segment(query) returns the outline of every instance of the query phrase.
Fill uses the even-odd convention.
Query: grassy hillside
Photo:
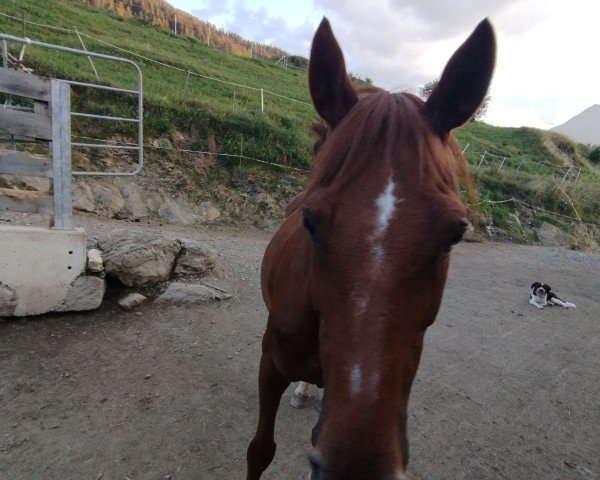
[[[37,0],[7,0],[0,7],[0,12],[21,18],[24,12],[27,21],[70,29],[76,26],[80,32],[182,70],[174,70],[137,57],[131,57],[141,68],[144,75],[145,117],[145,133],[148,138],[169,134],[174,128],[197,137],[196,146],[201,147],[205,139],[214,135],[222,151],[237,153],[243,135],[244,153],[267,161],[305,166],[309,160],[311,139],[303,125],[314,116],[306,90],[306,82],[303,72],[283,69],[272,61],[237,57],[189,37],[175,35],[137,19],[126,19],[107,12],[99,12],[75,1],[51,0],[41,3]],[[25,64],[39,73],[58,77],[97,82],[87,58],[40,48],[27,47]],[[135,78],[130,68],[113,62],[93,60],[102,82],[127,88],[135,88]],[[82,48],[75,33],[67,33],[27,23],[25,35],[33,39],[78,48]],[[122,97],[113,95],[112,102],[104,95],[95,101],[86,97],[86,110],[119,115],[131,115],[133,104]],[[285,100],[269,93],[264,94],[265,114],[260,112],[260,92],[192,75],[196,73],[220,80],[264,90],[299,101]],[[22,23],[0,15],[0,31],[14,35],[22,35]],[[121,56],[129,55],[83,36],[87,49]],[[77,122],[74,128],[82,133],[99,133],[95,124],[92,132],[85,130],[86,122]],[[192,71],[186,93],[187,70]],[[74,102],[84,102],[75,93]]]
[[[138,19],[124,18],[108,12],[95,10],[75,0],[4,0],[0,6],[0,12],[35,23],[70,29],[76,26],[81,33],[88,49],[132,58],[140,65],[144,75],[145,135],[148,142],[166,140],[166,145],[231,154],[242,154],[267,162],[302,168],[310,165],[312,140],[306,125],[315,118],[308,94],[305,73],[295,69],[285,70],[271,61],[237,57],[189,37],[177,36]],[[583,150],[566,138],[527,128],[498,128],[474,121],[457,130],[456,135],[472,168],[482,201],[480,211],[513,238],[528,241],[527,236],[507,220],[511,212],[518,212],[522,205],[515,203],[498,204],[488,203],[514,197],[532,205],[572,217],[579,215],[585,220],[599,222],[600,190],[598,174],[582,155]],[[97,82],[87,58],[27,46],[25,64],[41,74]],[[135,110],[132,101],[116,95],[84,95],[74,89],[74,109],[130,117]],[[133,139],[133,131],[118,124],[92,122],[74,119],[75,134],[98,138],[117,137],[121,140]],[[33,39],[80,48],[81,44],[73,31],[64,32],[26,22],[25,35]],[[134,87],[134,76],[129,68],[94,60],[101,82],[129,88]],[[271,167],[219,157],[219,163],[214,167],[217,177],[219,169],[242,172],[245,176]],[[0,15],[0,31],[20,36],[24,25],[19,21]],[[560,182],[571,164],[583,171],[577,182]],[[172,69],[108,46],[105,42],[177,68]],[[240,85],[265,90],[265,112],[260,111],[260,92]],[[495,156],[479,165],[483,151]],[[171,150],[170,157],[176,163],[178,156]],[[275,170],[277,174],[287,175],[284,170]],[[152,168],[152,156],[147,167]]]

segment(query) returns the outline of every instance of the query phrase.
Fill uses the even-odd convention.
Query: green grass
[[[183,70],[173,70],[139,58],[131,57],[141,67],[144,77],[144,130],[147,143],[156,139],[172,139],[180,133],[187,139],[187,148],[245,155],[269,162],[302,168],[310,166],[313,139],[306,125],[316,117],[313,107],[265,94],[265,113],[260,113],[260,95],[258,91],[191,76],[186,93],[186,71],[190,71],[229,82],[267,90],[310,104],[305,73],[294,69],[285,70],[270,61],[234,56],[189,37],[178,36],[135,19],[126,19],[105,11],[97,11],[76,0],[4,0],[0,6],[0,12],[21,18],[24,12],[28,21],[68,28],[76,26],[81,32]],[[528,128],[498,128],[479,122],[470,122],[454,131],[464,149],[481,199],[498,200],[514,197],[536,206],[571,217],[576,216],[573,205],[584,220],[600,222],[600,168],[587,160],[591,149],[566,143],[539,130]],[[93,82],[97,82],[87,58],[29,46],[26,51],[26,64],[40,74]],[[73,88],[73,110],[120,116],[135,116],[136,106],[133,98]],[[260,173],[268,170],[275,176],[281,172],[261,164],[221,157],[211,176],[227,182],[248,175],[268,183],[267,187],[275,189],[278,182]],[[118,123],[92,121],[73,118],[74,134],[106,139],[114,137],[127,141],[135,139],[135,128]],[[135,79],[130,67],[101,60],[94,60],[101,82],[127,88],[135,88]],[[584,169],[577,185],[566,182],[563,187],[573,206],[556,185],[562,160],[546,147],[550,140],[558,149],[571,156],[574,163]],[[27,24],[25,35],[35,40],[81,48],[76,35]],[[518,212],[515,203],[492,205],[481,203],[480,210],[494,221],[504,225],[515,238],[521,238],[523,233],[510,226],[509,213]],[[22,23],[0,16],[0,32],[22,36]],[[85,37],[87,49],[119,56],[128,55]],[[483,151],[507,158],[501,170],[497,159],[476,169]],[[149,150],[149,169],[154,160],[159,163],[158,153]],[[165,153],[176,162],[179,158],[173,151]],[[14,44],[11,52],[18,53]]]
[[[214,134],[218,137],[219,151],[238,154],[242,142],[244,154],[268,161],[304,167],[309,165],[312,139],[304,126],[315,117],[312,107],[265,93],[265,113],[260,113],[260,92],[191,75],[186,93],[187,70],[224,81],[262,89],[310,104],[305,75],[301,72],[283,69],[270,61],[238,57],[204,44],[190,37],[178,36],[135,19],[126,19],[104,11],[99,12],[76,1],[50,0],[41,3],[37,0],[7,0],[0,7],[0,12],[21,18],[24,12],[28,21],[66,28],[77,27],[80,31],[120,47],[176,67],[185,71],[173,70],[139,58],[131,57],[142,69],[144,77],[145,137],[167,136],[175,130],[197,137]],[[87,58],[28,45],[25,58],[27,66],[44,75],[97,83],[96,78]],[[80,94],[81,89],[75,89],[73,96],[74,109],[111,115],[132,116],[136,113],[133,99],[120,95]],[[102,83],[135,89],[135,76],[131,67],[114,62],[93,59]],[[115,123],[88,122],[77,119],[73,124],[75,133],[104,138],[117,133],[126,133],[133,139],[134,130]],[[77,48],[81,46],[75,34],[69,34],[26,23],[25,35],[32,39]],[[22,36],[22,23],[0,16],[0,32]],[[124,53],[84,37],[87,49],[127,57]],[[17,54],[17,46],[11,45],[12,54]]]

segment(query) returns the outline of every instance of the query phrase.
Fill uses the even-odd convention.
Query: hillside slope
[[[182,10],[175,8],[164,0],[79,0],[91,7],[113,11],[119,15],[144,21],[150,25],[159,27],[179,34],[193,37],[204,43],[213,45],[227,52],[242,56],[271,59],[279,59],[287,53],[279,48],[246,40],[234,33],[225,32],[208,22],[203,21]]]
[[[566,122],[551,129],[551,131],[558,132],[569,136],[578,142],[595,145],[600,145],[600,105],[596,104],[586,109]]]
[[[33,39],[81,48],[74,26],[78,29],[88,49],[131,58],[138,63],[144,74],[144,130],[146,142],[146,169],[150,178],[161,179],[170,175],[178,178],[170,187],[174,193],[187,195],[194,201],[211,200],[223,210],[230,210],[232,219],[247,218],[247,208],[260,209],[269,204],[269,215],[279,216],[288,198],[301,187],[304,175],[289,168],[307,169],[310,165],[313,139],[307,127],[316,116],[311,106],[304,72],[283,69],[272,61],[235,56],[193,38],[176,35],[140,20],[90,8],[78,0],[46,0],[42,6],[38,0],[5,0],[0,7],[0,32],[22,36],[22,14],[26,14],[25,35]],[[520,214],[523,207],[514,202],[502,204],[489,203],[514,198],[559,214],[599,222],[600,188],[593,171],[574,143],[558,135],[527,128],[498,128],[479,122],[470,122],[456,131],[480,191],[481,203],[479,209],[486,222],[505,232],[508,237],[530,242],[536,239],[506,221],[509,213]],[[96,78],[87,58],[30,47],[26,49],[24,65],[43,75],[105,83],[127,88],[134,86],[131,70],[94,60],[100,79]],[[74,108],[83,111],[130,117],[135,112],[132,100],[115,95],[98,95],[75,88],[73,92]],[[95,139],[134,140],[134,131],[120,124],[93,122],[73,118],[74,135]],[[112,168],[122,156],[109,152],[102,154],[82,150],[74,153],[74,164],[90,169]],[[263,197],[261,191],[277,197],[274,203]],[[181,149],[209,152],[205,154],[183,153]],[[528,216],[534,226],[539,216],[536,212]],[[10,49],[16,56],[18,48],[11,44]],[[260,108],[263,88],[264,112]]]

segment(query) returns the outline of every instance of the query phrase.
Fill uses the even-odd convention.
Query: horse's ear
[[[341,49],[334,36],[328,20],[324,17],[314,36],[311,50],[309,68],[309,86],[311,95],[316,111],[328,124],[331,128],[335,127],[358,100],[357,94],[346,72],[344,59]]]
[[[491,79],[495,63],[496,45],[493,28],[489,20],[485,19],[477,27],[465,42],[461,45],[448,62],[437,85],[433,90],[425,105],[425,112],[440,135],[445,136],[453,129],[463,124],[477,111],[487,92]]]

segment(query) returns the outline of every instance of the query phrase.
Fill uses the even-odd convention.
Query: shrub
[[[600,164],[600,146],[596,146],[591,149],[591,150],[588,155],[588,159],[593,163],[596,164]]]

